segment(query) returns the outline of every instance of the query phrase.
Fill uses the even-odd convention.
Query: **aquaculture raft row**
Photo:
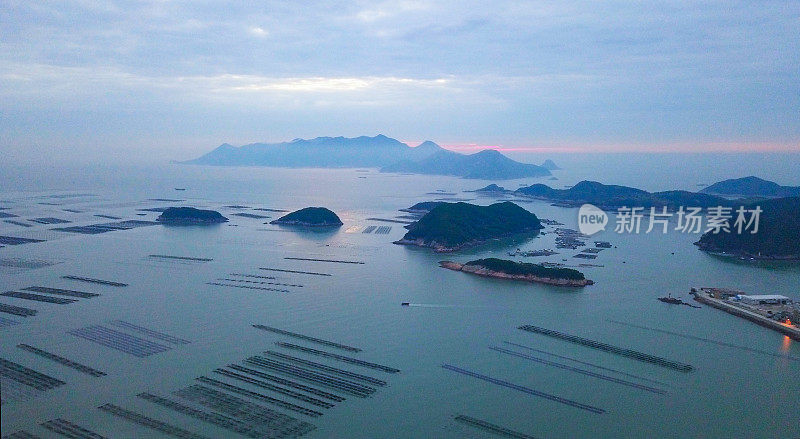
[[[37,310],[21,307],[0,303],[0,312],[11,314],[23,317],[34,316],[39,312]]]
[[[285,289],[280,289],[268,287],[262,287],[246,285],[229,284],[216,282],[207,282],[206,285],[223,286],[230,287],[247,289],[256,290],[270,291],[281,292],[291,292]]]
[[[265,428],[275,430],[288,436],[293,435],[300,436],[317,428],[312,424],[275,411],[257,404],[252,403],[238,397],[231,395],[200,385],[193,385],[175,392],[175,394],[183,399],[202,405],[216,411],[233,417],[242,422],[251,424],[258,428]]]
[[[41,224],[61,224],[70,223],[70,221],[57,218],[49,217],[43,217],[39,218],[33,218],[28,220],[34,222]]]
[[[153,258],[166,259],[183,260],[188,261],[205,262],[209,262],[214,260],[211,258],[188,257],[182,256],[166,255],[158,254],[151,254],[147,256]]]
[[[573,358],[537,349],[527,346],[507,341],[504,341],[504,343],[531,351],[545,354],[557,358],[568,360],[580,364],[586,365],[597,369],[610,371],[611,372],[626,376],[640,380],[662,385],[668,385],[666,383],[618,370],[587,362]]]
[[[128,286],[128,284],[117,282],[98,279],[69,275],[65,275],[61,278],[65,279],[81,281],[91,283],[107,285],[109,286],[122,287]]]
[[[441,365],[445,369],[486,381],[494,384],[509,388],[536,396],[566,405],[588,411],[593,413],[600,414],[605,413],[604,409],[581,403],[561,397],[536,390],[484,375],[447,364]]]
[[[10,434],[2,436],[1,439],[40,439],[40,437],[23,430],[21,430]]]
[[[42,391],[49,390],[62,385],[66,384],[65,382],[41,373],[34,370],[8,360],[0,358],[0,376],[11,379],[18,382]]]
[[[597,349],[618,355],[676,370],[683,372],[689,372],[693,370],[693,366],[644,353],[624,348],[618,347],[604,343],[543,328],[530,325],[524,325],[517,328],[529,332],[541,334]]]
[[[253,376],[267,380],[289,387],[298,389],[314,395],[338,402],[344,401],[346,399],[338,395],[323,391],[313,387],[308,386],[280,377],[251,369],[234,364],[230,364],[226,367]],[[220,371],[225,369],[216,369]]]
[[[473,427],[485,430],[498,435],[518,439],[537,439],[534,437],[523,433],[517,432],[501,426],[482,420],[464,415],[457,415],[454,419],[457,421]]]
[[[191,432],[137,413],[109,403],[99,406],[98,408],[109,413],[135,423],[161,432],[180,439],[207,439],[206,437]]]
[[[301,346],[289,343],[281,342],[276,342],[276,345],[287,348],[301,351],[315,355],[326,357],[353,364],[359,365],[365,367],[379,370],[390,373],[400,373],[399,369],[394,368],[353,358]]]
[[[303,285],[266,281],[257,281],[245,279],[220,278],[218,277],[217,281],[235,282],[256,284],[267,285],[284,286],[302,288]]]
[[[11,319],[7,319],[2,317],[0,317],[0,328],[2,328],[19,324],[20,322]]]
[[[357,383],[307,369],[272,360],[263,357],[253,356],[244,361],[247,363],[268,370],[292,376],[299,379],[315,383],[360,397],[364,398],[374,393],[376,389]]]
[[[68,421],[59,418],[42,423],[41,426],[51,431],[62,435],[72,439],[107,439],[106,437]]]
[[[298,271],[294,270],[282,269],[273,268],[259,267],[260,270],[271,271],[291,273],[300,274],[314,275],[323,276],[332,276],[331,274],[314,272]]]
[[[164,407],[217,426],[222,428],[254,439],[271,438],[284,438],[288,435],[283,431],[273,429],[259,428],[251,424],[246,423],[230,417],[211,412],[211,413],[196,409],[171,399],[160,397],[146,392],[136,395],[141,398]]]
[[[153,225],[157,225],[160,223],[149,221],[131,220],[117,222],[94,224],[95,225],[63,227],[55,228],[51,230],[75,233],[86,234],[98,234],[120,230],[128,230],[134,228]]]
[[[387,382],[382,380],[329,366],[322,364],[273,351],[265,351],[266,354],[283,360],[292,362],[317,369],[324,372],[333,373],[344,377],[356,379],[375,385],[382,386],[387,385]]]
[[[17,347],[40,356],[56,362],[79,371],[96,377],[104,376],[106,373],[81,364],[68,359],[34,347],[26,344],[18,344]]]
[[[167,351],[171,349],[171,347],[166,346],[98,325],[95,325],[84,328],[68,331],[69,334],[88,340],[106,347],[114,349],[139,357],[143,357]]]
[[[188,344],[192,342],[179,338],[163,333],[155,331],[120,320],[116,320],[110,323],[119,327],[134,331],[153,338],[175,344]]]
[[[301,339],[319,344],[337,348],[353,352],[360,352],[361,349],[338,343],[296,333],[276,328],[258,324],[254,324],[253,327],[259,329],[283,335]]]
[[[666,394],[665,390],[648,386],[617,378],[577,368],[563,364],[546,360],[532,356],[517,352],[497,347],[488,347],[492,350],[532,361],[537,363],[570,371],[580,374],[588,376],[647,391],[658,394]]]
[[[365,264],[365,262],[359,261],[336,260],[332,259],[309,258],[291,257],[284,257],[284,259],[289,260],[311,261],[318,262],[344,263],[345,264]]]
[[[27,238],[4,236],[0,236],[0,244],[7,245],[19,245],[31,243],[43,242],[46,240],[35,239],[31,238]]]
[[[9,291],[0,294],[0,296],[12,297],[22,299],[41,302],[57,304],[67,304],[72,303],[78,300],[58,297],[46,296],[37,294],[13,291]]]
[[[266,276],[250,274],[236,273],[230,273],[229,276],[245,277],[252,278],[267,279],[274,280],[277,279],[273,276]]]
[[[224,369],[218,368],[214,372],[224,376],[230,378],[272,391],[277,393],[297,399],[322,408],[330,408],[334,406],[334,404],[314,398],[304,394],[297,392],[253,378]]]
[[[317,417],[322,416],[323,413],[275,398],[236,386],[214,379],[206,377],[198,377],[197,380],[202,383],[215,386],[227,390],[227,391],[270,403],[287,410],[291,410],[311,417]]]
[[[89,298],[101,296],[98,294],[79,291],[45,287],[38,286],[24,287],[23,290],[36,292],[50,294],[72,297],[85,298]]]

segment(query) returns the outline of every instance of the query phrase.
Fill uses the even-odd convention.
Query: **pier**
[[[745,319],[764,327],[774,330],[794,340],[800,341],[800,328],[781,323],[757,313],[735,305],[721,299],[714,298],[708,293],[702,290],[693,292],[694,298],[699,302]]]

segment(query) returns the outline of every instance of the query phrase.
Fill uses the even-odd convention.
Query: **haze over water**
[[[452,420],[459,413],[543,438],[651,437],[655,434],[676,437],[769,437],[799,434],[793,415],[800,399],[790,390],[800,378],[798,364],[800,347],[776,333],[711,308],[673,307],[654,300],[668,292],[685,298],[690,286],[720,286],[795,297],[800,275],[797,265],[737,263],[700,252],[691,243],[698,237],[682,233],[627,235],[604,232],[592,238],[611,241],[615,246],[589,262],[604,266],[580,268],[597,284],[579,290],[485,279],[438,268],[438,260],[504,256],[508,250],[555,248],[553,232],[530,240],[503,242],[449,255],[391,244],[405,233],[402,224],[382,223],[367,218],[395,218],[398,209],[437,197],[437,189],[487,205],[494,200],[465,192],[491,183],[487,181],[338,170],[165,166],[80,174],[69,170],[14,185],[27,191],[0,197],[24,217],[54,216],[92,223],[91,214],[100,213],[135,219],[152,219],[159,214],[136,209],[174,204],[146,199],[165,198],[187,199],[186,205],[218,209],[233,221],[211,228],[154,226],[90,236],[21,230],[3,222],[1,235],[44,237],[48,242],[2,248],[3,257],[51,261],[57,265],[28,270],[4,268],[0,289],[11,290],[39,284],[102,293],[98,297],[67,305],[41,304],[39,315],[2,330],[1,355],[66,381],[66,385],[30,400],[3,404],[2,431],[6,433],[60,416],[112,437],[160,437],[152,432],[95,409],[108,401],[211,437],[228,437],[226,431],[136,398],[141,391],[164,396],[194,383],[195,376],[214,376],[213,370],[294,340],[254,329],[251,324],[263,324],[362,348],[358,358],[402,369],[396,376],[356,367],[348,369],[385,379],[390,384],[368,399],[351,397],[314,420],[286,411],[318,426],[308,437],[484,437],[482,433]],[[155,356],[139,359],[69,335],[65,331],[119,319],[192,341]],[[289,209],[322,204],[339,213],[345,225],[336,231],[320,233],[281,229],[258,219],[234,216],[234,205],[248,206],[247,212],[277,215],[250,207]],[[533,324],[688,363],[696,367],[692,373],[681,373],[518,330],[522,324]],[[667,394],[659,395],[492,351],[489,346],[505,348],[663,389]],[[600,408],[604,414],[591,413],[442,369],[444,363]],[[251,290],[206,284],[234,273],[273,274],[290,292]],[[19,342],[34,345],[109,373],[99,381],[19,350]],[[520,204],[537,215],[576,228],[577,209],[558,208],[538,201]],[[80,192],[97,195],[59,206],[38,205],[40,191],[62,193],[66,183]],[[595,176],[595,161],[586,168],[569,168],[565,161],[556,181],[525,179],[560,185]],[[126,289],[79,284],[59,278],[65,273],[128,282]],[[621,375],[518,348],[507,341],[625,373]],[[747,350],[622,325],[617,321],[751,348]],[[209,258],[212,262],[190,263],[153,260],[150,253]],[[641,178],[639,187],[663,188],[637,171],[618,177],[621,183]],[[569,249],[557,255],[534,260],[576,264]],[[330,277],[262,271],[261,267],[328,273]],[[361,265],[289,260],[285,257],[363,261]],[[388,235],[360,233],[367,225],[391,225]],[[497,182],[514,189],[522,180]],[[774,166],[775,173],[787,172],[777,159]],[[335,368],[342,363],[322,360]],[[673,179],[688,174],[685,167]],[[63,212],[70,207],[85,213]]]

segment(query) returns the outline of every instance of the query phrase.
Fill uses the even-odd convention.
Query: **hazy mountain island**
[[[511,191],[504,188],[496,184],[491,184],[482,188],[470,191],[465,191],[468,192],[484,193],[491,194],[501,194],[510,193]]]
[[[499,180],[546,176],[551,175],[548,169],[536,165],[517,162],[494,150],[485,150],[469,155],[465,155],[446,150],[442,150],[421,160],[406,160],[381,168],[380,172],[389,172],[455,176],[473,179]]]
[[[753,176],[742,178],[730,179],[715,183],[702,189],[700,192],[709,194],[722,195],[729,197],[763,197],[772,198],[793,197],[800,196],[800,186],[781,186],[776,183]]]
[[[328,209],[323,207],[307,207],[290,213],[270,222],[270,224],[309,227],[337,227],[343,225],[340,219],[335,213]]]
[[[504,279],[520,280],[524,281],[542,283],[559,286],[566,286],[581,287],[593,284],[593,281],[585,278],[584,274],[579,271],[568,268],[550,268],[538,264],[518,262],[494,258],[488,258],[470,261],[464,264],[448,261],[439,262],[441,267],[457,271],[461,271],[481,276]]]
[[[465,155],[446,150],[430,140],[413,147],[383,135],[372,137],[363,136],[354,138],[336,137],[320,137],[312,139],[295,139],[290,142],[274,143],[255,143],[236,147],[229,144],[224,144],[196,159],[180,163],[189,164],[235,166],[311,167],[331,167],[335,168],[366,167],[380,168],[382,172],[400,172],[437,175],[449,175],[470,178],[504,179],[550,175],[548,170],[539,166],[517,162],[508,158],[496,151],[488,150],[470,155]]]
[[[407,226],[408,231],[404,237],[395,244],[429,247],[438,252],[449,252],[472,246],[479,245],[487,241],[524,233],[534,233],[544,228],[536,215],[511,202],[496,203],[489,206],[481,206],[461,202],[457,203],[443,203],[433,208],[418,221]]]
[[[800,260],[800,197],[783,198],[758,201],[747,207],[751,209],[758,205],[763,210],[759,218],[759,231],[753,235],[748,229],[739,234],[733,226],[736,214],[731,221],[731,228],[730,232],[721,231],[716,234],[710,232],[703,235],[695,244],[700,250],[745,258],[764,259],[787,259]]]
[[[560,170],[562,169],[551,160],[547,158],[540,166],[546,169],[551,171],[554,170]]]
[[[228,218],[224,217],[218,211],[197,209],[192,207],[169,207],[160,214],[156,221],[168,224],[210,224],[227,222]]]
[[[579,206],[585,203],[591,203],[603,209],[614,210],[620,207],[660,207],[665,206],[669,209],[675,209],[680,206],[689,207],[699,207],[730,206],[734,203],[728,199],[710,194],[682,191],[649,192],[639,189],[625,186],[613,185],[607,185],[592,181],[583,181],[568,189],[555,189],[543,184],[537,184],[517,189],[514,193],[570,206]]]

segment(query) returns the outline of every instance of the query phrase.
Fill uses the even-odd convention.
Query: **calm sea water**
[[[68,383],[26,401],[13,400],[2,405],[2,434],[24,429],[47,438],[47,432],[36,424],[55,418],[67,419],[109,437],[161,437],[158,433],[95,409],[108,402],[210,437],[232,437],[228,431],[160,407],[135,396],[147,392],[178,399],[171,393],[194,383],[197,376],[209,376],[283,399],[291,399],[221,377],[212,370],[273,349],[386,380],[389,384],[368,398],[349,397],[316,419],[270,407],[314,424],[313,438],[492,437],[453,420],[460,413],[542,438],[651,437],[800,437],[798,419],[800,364],[800,345],[776,333],[714,309],[664,305],[655,298],[669,293],[687,299],[689,287],[718,286],[798,298],[800,266],[789,264],[749,264],[717,258],[699,251],[691,244],[698,236],[680,233],[623,235],[607,232],[596,236],[616,245],[591,262],[572,258],[580,249],[528,260],[603,265],[580,268],[597,284],[580,290],[479,278],[438,268],[440,259],[463,261],[486,256],[504,257],[509,250],[555,248],[552,227],[534,239],[501,242],[449,255],[391,244],[403,235],[402,225],[367,219],[396,217],[400,208],[442,196],[428,194],[438,191],[486,205],[494,200],[466,192],[491,182],[439,177],[380,174],[374,171],[188,167],[173,165],[151,168],[66,169],[56,172],[4,168],[1,204],[21,218],[58,217],[80,225],[107,221],[92,215],[102,214],[131,219],[154,219],[157,213],[137,210],[175,204],[147,199],[178,198],[186,205],[218,209],[232,221],[215,227],[146,227],[91,236],[52,231],[53,225],[20,226],[0,221],[0,235],[41,238],[47,242],[0,248],[0,259],[42,260],[55,264],[35,269],[0,267],[2,292],[37,285],[97,292],[101,296],[62,306],[4,297],[1,302],[38,309],[40,314],[27,318],[2,315],[22,323],[0,329],[0,356]],[[531,180],[502,182],[508,188],[535,182],[568,185],[586,178],[658,190],[707,183],[724,170],[731,178],[751,174],[742,160],[724,169],[689,163],[673,173],[661,169],[646,173],[641,169],[575,159],[574,166],[557,174],[559,181]],[[192,341],[142,359],[69,335],[66,331],[119,319]],[[251,324],[263,324],[358,347],[364,351],[350,356],[402,369],[397,375],[281,349],[273,342],[282,341],[319,348],[313,344],[252,328]],[[693,373],[678,372],[515,329],[530,323],[694,365]],[[336,231],[306,232],[262,224],[267,220],[232,215],[241,211],[275,217],[281,214],[251,208],[293,209],[320,204],[338,212],[345,225]],[[606,410],[597,414],[443,369],[444,363]],[[667,390],[662,395],[489,350],[494,345],[574,367]],[[233,273],[276,276],[275,282],[302,286],[279,292],[208,285]],[[15,347],[24,342],[109,373],[95,379]],[[576,227],[577,211],[534,202],[520,204],[538,215]],[[126,288],[81,283],[60,278],[70,274],[127,282]],[[616,323],[621,322],[758,349],[760,353]],[[510,342],[620,371],[628,376],[504,344]],[[150,257],[151,253],[208,258],[210,262],[163,261]],[[293,260],[286,257],[364,261],[364,265]],[[260,267],[327,273],[323,276],[263,271]],[[783,175],[795,166],[776,159],[771,174]],[[389,234],[361,233],[369,225],[390,225]],[[65,192],[95,195],[75,198],[36,198]]]

